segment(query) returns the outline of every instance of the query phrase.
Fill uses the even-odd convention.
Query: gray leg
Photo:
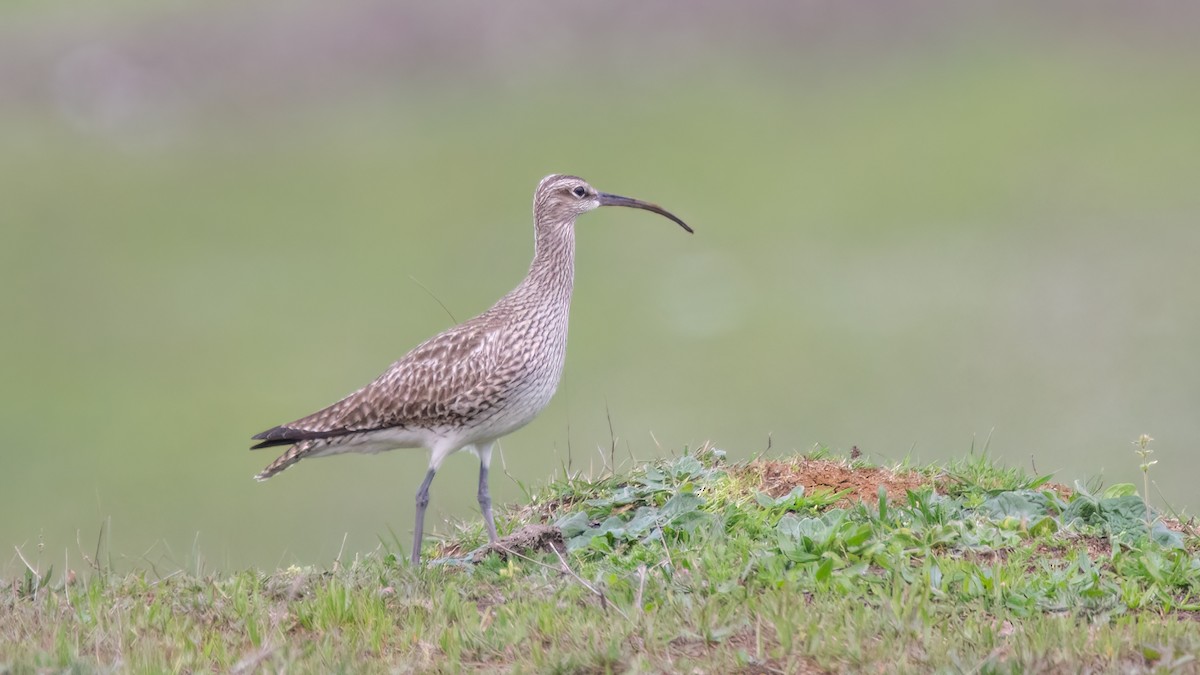
[[[479,477],[478,494],[478,500],[488,533],[490,543],[495,544],[498,539],[493,517],[492,506],[492,501],[489,494],[488,481],[489,470],[488,461],[481,458],[481,464]]]
[[[430,499],[429,488],[435,474],[435,470],[430,468],[416,494],[416,511],[413,546],[411,557],[411,561],[414,566],[418,564],[420,560],[425,512]]]

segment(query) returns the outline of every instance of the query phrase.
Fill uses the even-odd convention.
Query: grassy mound
[[[484,538],[478,525],[459,525],[452,536],[425,551],[436,563],[416,570],[385,548],[327,570],[294,568],[268,573],[250,571],[200,578],[179,573],[156,578],[145,572],[120,577],[97,569],[88,578],[56,583],[31,571],[0,588],[0,672],[52,670],[408,672],[494,671],[584,673],[667,671],[704,673],[1129,671],[1195,670],[1200,643],[1200,543],[1192,529],[1150,514],[1132,486],[1116,485],[1100,494],[1060,486],[976,456],[948,466],[888,469],[815,455],[728,465],[719,450],[704,449],[596,480],[573,479],[549,485],[524,506],[497,514],[505,540],[499,550],[479,550]]]

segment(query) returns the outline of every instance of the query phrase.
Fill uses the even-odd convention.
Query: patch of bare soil
[[[843,506],[852,501],[877,501],[879,487],[883,486],[890,500],[900,499],[910,490],[916,489],[929,482],[928,478],[914,472],[897,473],[880,467],[851,467],[837,461],[799,457],[791,460],[756,460],[740,469],[757,478],[762,491],[776,498],[786,495],[797,486],[803,486],[807,492],[820,487],[836,492],[851,490],[838,504]]]
[[[1180,520],[1176,518],[1167,517],[1161,518],[1165,526],[1170,530],[1190,536],[1200,536],[1200,532],[1197,531],[1195,516],[1189,516],[1186,522]]]
[[[1005,549],[982,549],[978,550],[970,549],[962,552],[962,557],[966,560],[979,564],[991,564],[999,562],[1001,563],[1007,560],[1009,552]]]
[[[565,543],[560,529],[556,526],[536,523],[531,523],[508,535],[500,538],[495,544],[490,544],[474,551],[471,556],[471,561],[478,564],[489,554],[495,552],[503,559],[511,553],[526,554],[530,552],[557,550],[560,554],[565,553]]]
[[[1065,501],[1069,500],[1073,494],[1073,489],[1059,483],[1049,482],[1043,485],[1041,489],[1047,489],[1052,490],[1057,493],[1059,497]]]
[[[1074,547],[1082,547],[1087,550],[1089,557],[1094,560],[1099,560],[1111,557],[1112,553],[1111,542],[1105,537],[1069,535],[1062,541],[1067,548],[1060,547],[1056,548],[1043,544],[1038,544],[1038,553],[1046,556],[1060,558],[1065,556],[1064,551]]]

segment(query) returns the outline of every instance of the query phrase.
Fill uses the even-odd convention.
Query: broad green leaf
[[[833,566],[833,558],[826,558],[818,568],[815,577],[817,581],[822,582],[828,581],[831,577]]]
[[[700,461],[691,456],[683,456],[675,460],[671,467],[672,472],[676,478],[691,477],[696,477],[704,473],[704,468]]]
[[[670,498],[662,507],[659,515],[664,521],[668,521],[688,512],[694,512],[703,504],[703,500],[697,496],[692,492],[679,492]]]
[[[1103,493],[1103,498],[1116,498],[1134,496],[1138,494],[1136,486],[1131,483],[1120,483],[1109,486]]]
[[[1184,543],[1181,533],[1169,529],[1163,521],[1156,521],[1151,529],[1150,535],[1152,540],[1165,548],[1184,549]]]
[[[1030,535],[1034,537],[1039,537],[1052,534],[1058,531],[1059,527],[1058,521],[1054,518],[1050,516],[1043,516],[1035,521],[1033,525],[1029,528]]]
[[[1145,531],[1146,506],[1140,497],[1135,494],[1121,497],[1100,499],[1099,512],[1103,520],[1103,524],[1113,533]]]
[[[980,510],[996,518],[1003,518],[1010,517],[1020,519],[1030,519],[1048,514],[1047,498],[1039,492],[1028,490],[1014,491],[1004,492],[989,498],[980,506]]]
[[[561,530],[564,538],[569,539],[573,538],[586,531],[590,528],[590,520],[586,512],[580,511],[562,518],[555,522],[555,526]]]

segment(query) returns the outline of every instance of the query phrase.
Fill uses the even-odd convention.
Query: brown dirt
[[[1174,531],[1190,536],[1196,536],[1200,535],[1196,528],[1195,516],[1189,516],[1188,521],[1183,522],[1176,518],[1171,518],[1165,517],[1161,519],[1168,529]]]
[[[1043,485],[1042,488],[1055,491],[1059,496],[1059,497],[1065,501],[1070,499],[1073,494],[1073,489],[1059,483],[1049,482]]]
[[[836,492],[849,489],[850,493],[837,504],[844,506],[852,501],[872,502],[878,499],[878,489],[882,484],[890,499],[901,499],[908,490],[914,490],[930,482],[929,478],[913,472],[898,473],[879,467],[851,467],[838,461],[800,457],[789,460],[755,460],[740,470],[757,477],[762,491],[776,498],[786,495],[797,486],[802,486],[808,491],[815,489],[828,489]]]
[[[1107,538],[1088,536],[1067,535],[1067,539],[1063,540],[1065,547],[1054,547],[1043,544],[1038,544],[1038,552],[1052,558],[1065,558],[1065,551],[1073,547],[1082,547],[1086,549],[1090,559],[1095,560],[1109,558],[1112,554],[1111,544]]]
[[[962,557],[966,560],[979,564],[990,564],[998,562],[1004,562],[1008,557],[1008,550],[1002,549],[983,549],[979,550],[966,550],[962,553]]]
[[[507,557],[510,553],[520,553],[556,550],[560,553],[565,553],[565,545],[561,530],[553,525],[531,523],[508,535],[501,538],[494,544],[483,547],[473,552],[471,560],[475,563],[479,563],[489,554],[493,552],[499,554],[502,559]]]

